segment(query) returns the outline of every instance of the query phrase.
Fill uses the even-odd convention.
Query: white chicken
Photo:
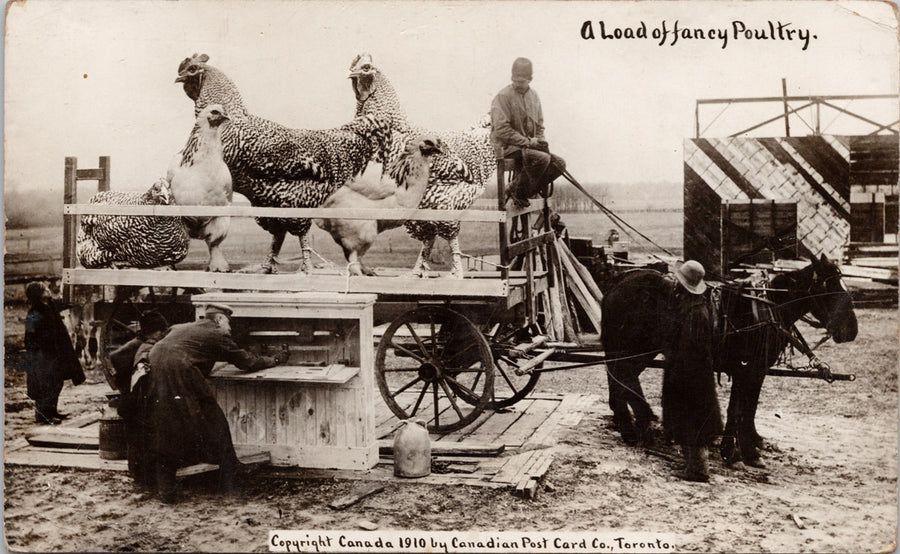
[[[184,205],[223,206],[230,205],[233,195],[231,174],[223,158],[223,147],[221,139],[222,128],[230,119],[221,105],[213,104],[205,107],[198,114],[194,128],[199,132],[192,132],[187,145],[173,159],[167,174],[175,204]],[[219,272],[229,272],[229,265],[222,251],[221,245],[227,235],[231,218],[225,217],[183,217],[191,238],[205,240],[209,251],[208,271]],[[186,151],[194,153],[186,159],[184,155]]]

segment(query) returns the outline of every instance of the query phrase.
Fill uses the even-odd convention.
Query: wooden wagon
[[[389,408],[398,418],[423,417],[434,434],[458,430],[475,420],[485,410],[508,406],[525,397],[536,385],[543,362],[573,346],[570,301],[592,322],[594,343],[599,339],[599,291],[587,271],[556,238],[547,199],[539,198],[522,210],[506,205],[505,183],[514,169],[511,160],[498,162],[496,208],[463,211],[358,209],[352,211],[323,208],[264,208],[245,206],[114,206],[77,203],[77,182],[96,179],[100,190],[109,190],[109,159],[101,158],[100,169],[78,169],[76,159],[67,157],[64,217],[63,291],[67,301],[73,300],[78,290],[90,292],[99,363],[113,385],[109,353],[135,335],[138,316],[147,309],[160,309],[172,324],[202,317],[201,305],[208,301],[224,301],[236,308],[231,327],[238,341],[260,350],[277,347],[291,350],[289,366],[241,376],[230,367],[215,371],[212,378],[237,444],[278,443],[271,456],[281,464],[317,467],[341,458],[350,469],[368,467],[377,459],[370,415],[375,385]],[[496,223],[500,263],[467,273],[464,279],[405,277],[398,271],[383,270],[379,276],[351,276],[331,270],[315,270],[309,275],[224,273],[187,270],[87,269],[77,266],[75,242],[80,214],[179,216],[252,216],[363,219],[448,220]],[[305,450],[285,445],[322,445],[330,448]],[[565,299],[565,286],[575,287],[575,298]],[[599,350],[599,344],[581,344],[577,350]],[[335,445],[349,456],[335,456]]]

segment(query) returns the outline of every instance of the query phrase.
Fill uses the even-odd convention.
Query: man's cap
[[[234,310],[229,306],[225,304],[221,303],[207,303],[204,310],[205,314],[208,315],[219,313],[223,314],[230,317]]]
[[[701,264],[694,260],[689,260],[676,267],[674,274],[676,278],[690,293],[700,295],[706,291],[707,286],[704,280],[705,270]]]
[[[512,66],[512,78],[532,79],[532,64],[530,60],[521,56],[515,60]]]
[[[147,337],[157,332],[166,330],[169,327],[168,322],[164,316],[158,311],[154,310],[150,310],[141,314],[139,322],[140,330],[140,334]]]

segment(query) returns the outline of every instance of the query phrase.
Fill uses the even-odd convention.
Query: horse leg
[[[759,450],[758,435],[755,431],[754,419],[765,374],[764,371],[755,371],[747,377],[747,382],[742,394],[741,413],[737,427],[737,439],[742,459],[745,464],[753,467],[764,468],[765,464],[761,461]]]
[[[625,397],[634,415],[635,421],[640,437],[641,442],[646,446],[650,446],[654,441],[654,437],[651,428],[652,422],[657,421],[658,417],[653,413],[652,409],[647,401],[640,382],[640,376],[645,368],[644,364],[639,361],[629,364],[629,369],[626,374],[626,386]]]
[[[764,382],[766,373],[761,371],[754,383],[755,388],[755,392],[747,409],[747,414],[746,421],[747,429],[746,433],[748,442],[759,449],[763,444],[763,438],[757,431],[755,424],[755,419],[762,386]]]
[[[613,419],[625,443],[629,445],[637,445],[649,427],[653,416],[649,406],[643,396],[638,377],[642,368],[630,362],[614,362],[607,365],[607,373],[609,388],[609,405],[613,413]],[[637,426],[632,415],[632,410],[637,420]]]
[[[723,460],[726,465],[731,465],[741,460],[737,448],[737,433],[738,419],[741,408],[741,395],[739,394],[742,384],[735,376],[732,383],[727,411],[726,423],[721,442],[720,451]]]

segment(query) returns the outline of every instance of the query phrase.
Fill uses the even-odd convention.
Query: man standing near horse
[[[677,475],[681,478],[690,481],[705,482],[709,481],[708,460],[709,447],[716,436],[721,434],[723,429],[715,386],[713,362],[713,326],[712,311],[706,294],[705,271],[699,262],[690,260],[677,267],[674,274],[677,282],[672,296],[673,310],[671,333],[664,348],[666,362],[663,381],[663,424],[666,431],[681,447],[686,463],[685,469]]]

